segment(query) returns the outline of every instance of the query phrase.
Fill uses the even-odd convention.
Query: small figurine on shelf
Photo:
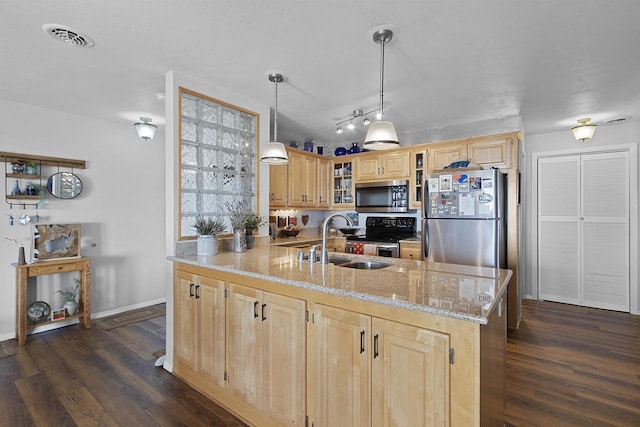
[[[15,163],[12,163],[12,169],[13,173],[17,174],[21,174],[24,173],[24,164],[19,162]]]

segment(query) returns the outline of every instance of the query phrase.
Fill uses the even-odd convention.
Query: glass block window
[[[258,114],[207,97],[182,88],[180,92],[179,142],[180,146],[180,195],[179,234],[181,239],[196,236],[192,224],[197,216],[214,217],[223,217],[227,225],[227,231],[232,232],[225,210],[225,203],[238,200],[256,209],[256,169]]]

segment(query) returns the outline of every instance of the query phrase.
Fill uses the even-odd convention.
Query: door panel
[[[498,252],[496,243],[497,229],[500,221],[494,220],[428,219],[428,235],[429,255],[428,260],[437,262],[494,267],[498,265]]]
[[[207,376],[219,386],[224,388],[225,354],[225,316],[224,281],[199,276],[199,287],[196,294],[198,310],[198,331],[199,337],[198,360],[198,372]]]

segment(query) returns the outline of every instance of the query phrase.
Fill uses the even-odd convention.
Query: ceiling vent
[[[94,41],[90,37],[79,32],[69,27],[57,24],[46,24],[41,27],[45,33],[51,37],[72,46],[81,47],[91,47],[94,45]]]

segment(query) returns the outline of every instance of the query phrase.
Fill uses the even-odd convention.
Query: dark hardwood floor
[[[165,348],[165,317],[161,316],[131,325],[104,331],[95,326],[88,330],[76,325],[29,336],[26,345],[17,349],[17,355],[0,358],[0,426],[241,426],[245,424],[163,369],[155,366],[153,353]]]
[[[518,330],[509,332],[507,351],[507,400],[506,421],[510,426],[640,426],[640,316],[610,311],[549,302],[525,300],[523,304],[523,319]]]
[[[0,426],[181,426],[244,426],[243,423],[163,369],[155,367],[153,353],[164,348],[165,316],[106,331],[94,326],[89,330],[75,326],[30,336],[26,344],[12,356],[0,358]],[[547,302],[525,301],[523,305],[523,320],[519,330],[508,332],[507,426],[640,426],[640,316]],[[2,351],[9,347],[5,341]]]

